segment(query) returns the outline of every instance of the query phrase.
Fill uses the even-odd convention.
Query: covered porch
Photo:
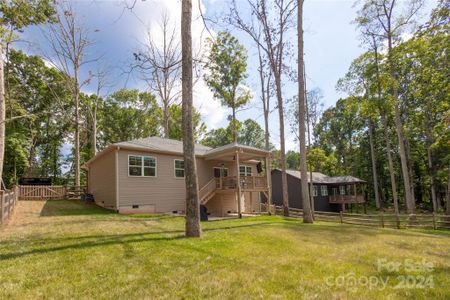
[[[214,176],[210,181],[199,190],[200,204],[205,205],[212,199],[221,195],[225,195],[233,199],[236,209],[228,209],[228,212],[237,213],[240,218],[243,213],[249,213],[256,204],[255,201],[260,199],[259,194],[263,193],[271,204],[271,198],[270,167],[270,153],[267,151],[248,146],[233,143],[210,151],[204,158],[207,161],[213,161],[218,162],[223,166],[232,166],[235,174],[229,174],[228,168],[222,167],[215,167]]]
[[[331,193],[329,196],[329,203],[342,205],[342,211],[345,211],[345,206],[355,204],[365,204],[365,199],[364,194],[365,186],[366,182],[357,178],[350,176],[343,176],[335,178],[335,182],[331,183]]]

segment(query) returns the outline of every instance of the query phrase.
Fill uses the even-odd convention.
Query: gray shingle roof
[[[351,176],[348,175],[344,176],[335,176],[331,177],[319,172],[312,172],[313,178],[313,183],[336,184],[349,183],[365,183],[365,181],[361,179]],[[288,170],[290,169],[286,170],[287,174],[288,174],[294,177],[301,179],[301,176],[300,171],[296,170]],[[308,183],[310,183],[310,174],[308,171]],[[278,169],[277,169],[275,170],[282,171]]]
[[[181,141],[153,136],[151,137],[122,142],[116,143],[113,145],[135,147],[142,148],[147,150],[151,150],[178,153],[183,154],[183,145],[182,141]],[[204,155],[207,151],[212,149],[212,148],[199,144],[195,144],[195,155]]]

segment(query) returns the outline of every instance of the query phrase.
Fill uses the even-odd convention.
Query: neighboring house
[[[365,202],[363,192],[365,181],[352,176],[344,176],[330,177],[318,172],[312,172],[314,211],[327,211],[336,212],[341,210],[345,210],[345,205]],[[289,202],[289,206],[295,208],[302,208],[301,193],[301,179],[300,172],[295,170],[287,170]],[[272,185],[272,200],[275,205],[282,205],[281,170],[277,169],[271,171]],[[310,172],[308,172],[308,183],[310,183]]]
[[[185,189],[183,151],[182,141],[153,137],[118,143],[110,145],[86,163],[88,171],[88,190],[94,197],[96,203],[103,207],[115,210],[121,213],[150,213],[185,212]],[[269,195],[270,175],[260,176],[257,169],[261,172],[261,160],[269,161],[269,152],[251,147],[232,143],[215,149],[197,144],[195,147],[200,203],[206,206],[211,215],[222,216],[233,213],[245,213],[258,212],[260,208],[260,192]],[[238,187],[237,182],[241,183]]]

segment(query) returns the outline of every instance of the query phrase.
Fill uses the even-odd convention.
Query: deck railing
[[[351,203],[363,203],[365,202],[364,197],[363,195],[330,195],[329,198],[329,203],[335,203],[339,204],[346,203],[346,204]]]
[[[240,183],[242,190],[267,190],[268,186],[266,177],[262,176],[240,176]],[[226,177],[220,177],[216,178],[216,189],[237,189],[237,176],[228,176]]]

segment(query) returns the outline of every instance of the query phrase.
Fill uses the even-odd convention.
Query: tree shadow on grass
[[[55,246],[38,248],[20,252],[0,253],[0,262],[3,261],[35,254],[43,254],[72,249],[83,249],[95,247],[109,246],[111,245],[137,243],[147,241],[147,242],[170,241],[187,238],[184,235],[184,230],[169,230],[167,231],[161,231],[137,233],[110,235],[92,235],[77,237],[47,239],[39,239],[39,241],[45,241],[46,244],[52,243],[56,244]],[[247,227],[252,227],[270,225],[267,221],[263,223],[261,223],[233,226],[229,226],[213,228],[208,228],[204,229],[205,232],[212,231],[216,231]],[[61,243],[68,243],[70,244],[57,245]],[[170,236],[157,236],[159,235],[172,235]]]

